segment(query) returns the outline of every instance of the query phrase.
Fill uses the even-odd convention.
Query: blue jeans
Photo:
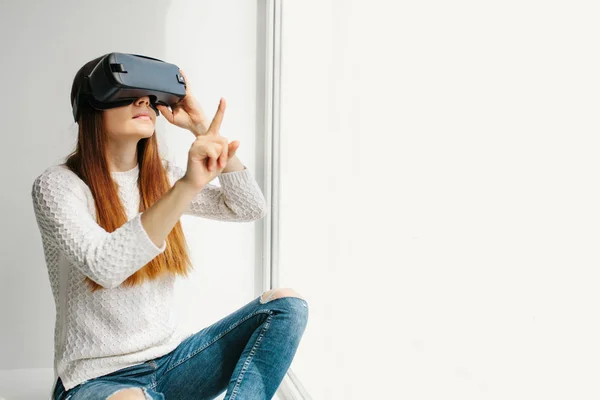
[[[128,388],[142,388],[146,399],[190,400],[213,399],[227,389],[224,400],[272,399],[291,363],[305,329],[308,317],[308,303],[303,298],[289,296],[263,300],[259,296],[231,314],[185,339],[171,352],[155,359],[86,381],[66,392],[59,377],[53,396],[53,400],[104,400],[116,391]]]

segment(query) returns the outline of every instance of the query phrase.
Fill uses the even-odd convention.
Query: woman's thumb
[[[240,142],[239,141],[236,141],[229,143],[228,154],[228,158],[234,157],[236,152],[239,147]]]

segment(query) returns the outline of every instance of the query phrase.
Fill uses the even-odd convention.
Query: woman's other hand
[[[197,135],[196,139],[193,143],[188,154],[188,161],[186,173],[181,179],[196,189],[200,190],[222,172],[226,165],[229,157],[233,157],[239,146],[239,141],[228,143],[227,138],[220,136],[219,132],[224,114],[225,108],[225,104],[224,99],[221,99],[215,116],[204,135]]]
[[[180,73],[184,78],[186,86],[186,95],[176,104],[170,109],[162,104],[156,106],[162,115],[172,124],[184,129],[190,130],[196,137],[206,134],[209,128],[206,116],[199,103],[192,93],[190,82],[184,72],[180,69]]]

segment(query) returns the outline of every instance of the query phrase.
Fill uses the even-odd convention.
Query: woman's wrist
[[[194,126],[190,129],[189,129],[196,137],[199,136],[205,135],[208,130],[208,127],[205,126],[205,124],[201,123]]]
[[[185,196],[190,197],[190,200],[203,190],[203,186],[199,187],[186,181],[184,176],[175,182],[174,187]]]

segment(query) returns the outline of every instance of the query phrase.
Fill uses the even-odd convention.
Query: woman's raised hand
[[[192,86],[186,74],[180,68],[179,72],[184,77],[186,95],[176,104],[171,109],[163,105],[157,105],[156,107],[166,119],[170,123],[184,129],[191,131],[195,136],[204,135],[208,129],[208,121],[202,108],[192,92]]]
[[[204,186],[215,178],[222,172],[226,165],[229,157],[233,157],[239,146],[239,141],[228,143],[227,138],[219,135],[219,133],[225,110],[225,100],[221,97],[216,114],[207,130],[205,134],[197,136],[190,149],[188,155],[187,171],[181,179],[197,190],[201,190]]]

